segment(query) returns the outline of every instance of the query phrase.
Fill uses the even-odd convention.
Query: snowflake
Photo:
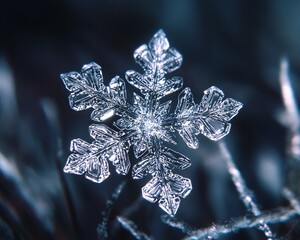
[[[71,108],[77,111],[93,108],[91,119],[97,122],[102,122],[116,115],[121,117],[114,122],[115,130],[103,124],[92,124],[89,128],[90,135],[94,140],[92,144],[80,139],[72,140],[70,149],[73,153],[69,156],[63,172],[84,175],[89,180],[100,183],[110,176],[109,161],[113,164],[118,174],[126,175],[130,169],[131,165],[128,155],[131,145],[134,155],[139,160],[132,168],[132,178],[139,179],[151,174],[152,178],[142,189],[142,194],[145,199],[151,202],[157,202],[162,209],[172,216],[177,212],[181,199],[186,197],[192,190],[191,180],[172,172],[174,168],[182,170],[192,165],[189,158],[164,145],[168,143],[176,144],[174,134],[176,130],[189,147],[194,149],[198,147],[197,135],[201,133],[210,139],[217,141],[229,133],[231,124],[227,122],[234,117],[242,106],[240,102],[230,98],[223,100],[224,95],[221,90],[213,86],[206,90],[200,104],[195,104],[190,88],[186,88],[179,94],[177,106],[174,113],[170,113],[171,101],[161,102],[161,98],[178,90],[184,85],[181,77],[166,78],[165,75],[179,68],[182,62],[182,56],[178,51],[170,46],[165,34],[162,30],[159,30],[150,41],[148,45],[144,44],[134,52],[135,61],[142,66],[144,74],[131,70],[126,72],[126,77],[127,82],[138,88],[143,96],[133,93],[133,103],[127,102],[125,82],[119,76],[113,77],[108,86],[104,86],[101,67],[94,62],[83,66],[81,73],[73,72],[60,75],[66,87],[70,92],[69,101]]]

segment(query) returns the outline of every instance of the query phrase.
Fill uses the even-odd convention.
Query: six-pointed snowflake
[[[71,92],[69,99],[71,108],[77,111],[93,108],[91,119],[97,122],[101,122],[115,115],[121,117],[114,123],[115,129],[110,128],[103,124],[93,124],[89,127],[90,135],[95,139],[91,144],[80,139],[73,139],[70,149],[73,153],[69,157],[64,168],[64,172],[83,175],[88,179],[98,183],[104,181],[109,175],[109,161],[113,164],[117,173],[126,175],[130,169],[131,165],[128,155],[131,145],[134,155],[139,161],[132,168],[132,178],[139,179],[151,174],[152,179],[142,188],[142,196],[150,202],[158,202],[159,206],[170,215],[175,215],[180,203],[181,199],[186,197],[192,189],[191,180],[172,172],[174,168],[183,170],[191,165],[190,161],[187,157],[163,145],[167,143],[176,144],[173,133],[177,131],[189,147],[196,149],[198,145],[197,135],[201,133],[212,140],[218,140],[228,134],[231,126],[228,122],[236,115],[242,106],[240,102],[230,98],[223,100],[224,95],[222,91],[214,86],[204,91],[204,96],[199,104],[195,104],[190,88],[186,88],[179,94],[177,106],[174,113],[170,113],[171,101],[161,102],[161,98],[180,89],[184,83],[181,77],[166,78],[165,75],[179,68],[182,62],[182,56],[178,51],[170,46],[164,32],[160,29],[150,41],[148,45],[144,44],[134,52],[135,61],[142,66],[144,73],[142,74],[132,70],[126,72],[126,81],[140,90],[142,96],[134,93],[132,103],[127,102],[125,83],[119,76],[114,77],[106,87],[103,82],[101,67],[94,62],[83,66],[81,73],[73,72],[60,75],[67,89]]]

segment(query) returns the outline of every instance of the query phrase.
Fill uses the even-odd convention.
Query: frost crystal
[[[80,139],[74,139],[71,143],[71,153],[64,168],[65,173],[84,174],[87,179],[99,183],[109,177],[109,161],[113,164],[118,174],[126,175],[131,166],[128,154],[131,145],[134,155],[139,160],[132,168],[132,178],[139,179],[151,174],[152,178],[142,189],[142,194],[145,199],[151,202],[158,202],[159,206],[170,215],[175,215],[180,203],[181,199],[186,197],[192,189],[191,180],[172,172],[174,168],[182,170],[191,165],[190,159],[170,148],[166,147],[164,143],[176,144],[174,134],[176,130],[189,147],[196,149],[198,145],[197,135],[201,133],[212,140],[218,140],[228,134],[231,126],[228,122],[236,115],[242,106],[240,102],[230,98],[223,100],[224,96],[223,92],[214,86],[204,91],[204,96],[199,104],[195,103],[190,88],[186,88],[179,94],[177,106],[174,113],[170,113],[171,101],[161,102],[161,98],[178,90],[184,85],[181,77],[166,78],[165,75],[179,68],[182,62],[182,56],[177,50],[171,47],[163,31],[159,30],[150,41],[148,45],[144,44],[134,52],[135,61],[142,66],[144,73],[140,73],[132,70],[126,72],[126,77],[127,82],[138,88],[143,96],[134,93],[132,104],[127,101],[125,82],[118,76],[114,77],[106,87],[103,82],[101,67],[94,62],[83,66],[81,73],[73,72],[60,75],[66,87],[70,92],[69,101],[71,108],[77,111],[93,108],[91,119],[97,122],[102,122],[115,115],[121,117],[113,123],[117,130],[110,128],[103,124],[93,124],[89,127],[90,135],[95,139],[91,144]]]

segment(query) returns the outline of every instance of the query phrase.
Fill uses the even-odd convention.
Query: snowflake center
[[[155,116],[146,114],[147,115],[142,115],[137,118],[135,122],[137,130],[144,135],[149,136],[158,136],[158,138],[161,134],[162,129],[161,126],[160,120],[157,118]]]

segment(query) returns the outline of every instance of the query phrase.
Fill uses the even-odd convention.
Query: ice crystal
[[[165,145],[165,143],[176,144],[174,132],[178,132],[188,146],[195,149],[198,147],[197,135],[202,134],[212,140],[218,140],[229,133],[231,124],[229,122],[238,112],[242,105],[239,101],[229,98],[223,100],[224,95],[221,90],[213,86],[204,91],[204,96],[199,104],[195,104],[190,87],[186,88],[179,94],[177,106],[174,113],[170,113],[171,101],[161,102],[161,98],[178,90],[184,85],[181,77],[166,78],[165,75],[179,68],[182,62],[182,56],[175,48],[171,48],[164,32],[160,29],[150,41],[148,45],[144,44],[134,52],[135,61],[145,70],[142,74],[133,70],[127,71],[125,77],[128,82],[140,90],[142,96],[134,92],[132,104],[128,102],[124,80],[117,76],[112,79],[108,86],[104,86],[101,67],[94,62],[83,66],[81,73],[73,72],[60,75],[66,87],[70,92],[69,101],[71,108],[77,111],[93,108],[91,119],[97,122],[102,122],[117,114],[120,118],[114,122],[115,130],[103,124],[92,124],[89,128],[90,134],[94,139],[92,144],[80,139],[73,139],[70,149],[73,153],[69,157],[63,171],[70,173],[84,175],[89,180],[99,183],[105,180],[110,175],[109,162],[113,164],[118,174],[126,175],[130,169],[131,165],[128,155],[131,145],[134,155],[139,160],[132,168],[132,178],[139,179],[151,174],[152,178],[142,189],[142,194],[145,199],[151,202],[158,202],[159,206],[170,215],[175,215],[180,203],[181,199],[186,197],[192,189],[191,180],[172,172],[174,168],[182,170],[191,165],[190,159]]]

